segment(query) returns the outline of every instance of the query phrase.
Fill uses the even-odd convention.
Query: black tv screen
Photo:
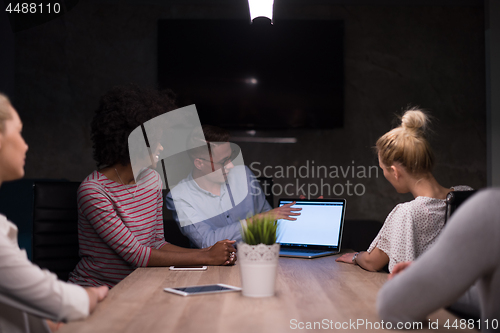
[[[275,20],[271,26],[269,19],[260,18],[251,23],[245,20],[160,20],[158,28],[158,79],[160,87],[172,89],[178,96],[178,106],[196,104],[201,122],[235,130],[254,130],[299,128],[312,129],[329,129],[343,126],[344,90],[344,73],[343,46],[344,26],[342,21],[326,20]]]

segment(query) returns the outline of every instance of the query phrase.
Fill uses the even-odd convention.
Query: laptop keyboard
[[[312,253],[329,252],[326,250],[310,249],[306,249],[288,248],[284,248],[283,251],[291,252],[308,253]]]

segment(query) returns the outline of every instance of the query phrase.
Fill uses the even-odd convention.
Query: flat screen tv
[[[160,20],[158,26],[158,81],[160,87],[172,89],[178,96],[178,106],[196,104],[201,122],[235,130],[330,129],[343,126],[344,100],[344,73],[343,46],[344,26],[342,21],[330,20],[274,20],[273,25],[266,18],[258,18],[252,24],[246,20]]]

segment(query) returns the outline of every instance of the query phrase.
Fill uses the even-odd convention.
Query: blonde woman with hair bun
[[[397,263],[415,260],[434,243],[445,223],[446,197],[449,192],[455,190],[461,191],[473,189],[467,186],[455,186],[450,189],[439,184],[432,174],[432,170],[434,163],[434,155],[425,135],[430,122],[428,115],[420,109],[414,107],[405,111],[401,119],[401,124],[385,134],[377,140],[376,147],[380,167],[383,171],[384,177],[388,180],[398,193],[412,193],[415,199],[409,202],[398,204],[388,216],[382,228],[370,246],[368,250],[356,253],[347,253],[338,258],[337,261],[356,264],[369,271],[377,271],[383,269],[388,263],[390,272]]]

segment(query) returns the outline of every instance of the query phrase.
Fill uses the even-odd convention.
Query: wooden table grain
[[[305,259],[280,258],[276,284],[276,293],[275,297],[257,298],[243,297],[240,292],[182,297],[162,290],[166,287],[177,287],[221,283],[237,286],[241,286],[239,266],[210,266],[207,271],[171,271],[167,268],[139,268],[112,289],[107,297],[90,317],[83,321],[72,322],[62,327],[60,333],[79,332],[142,332],[235,332],[239,333],[317,331],[333,331],[337,327],[344,331],[362,332],[371,331],[381,332],[381,322],[376,313],[376,298],[378,291],[387,279],[387,274],[368,272],[357,266],[335,262],[337,255],[309,260]],[[428,322],[423,323],[424,329],[417,332],[448,332],[454,330],[442,327],[447,319],[456,320],[455,316],[442,309],[428,317],[432,322],[439,321],[440,330],[428,330]]]

